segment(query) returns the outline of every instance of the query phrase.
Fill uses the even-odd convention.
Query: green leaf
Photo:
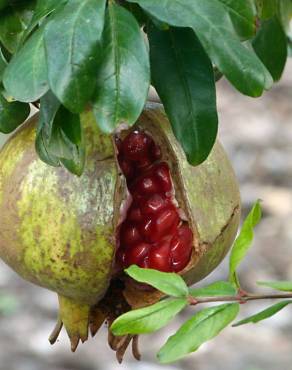
[[[238,302],[233,304],[225,304],[204,309],[200,311],[182,325],[178,331],[168,339],[166,343],[160,350],[158,354],[158,358],[161,363],[167,363],[175,361],[192,352],[194,352],[205,342],[213,338],[232,321],[234,320],[238,313],[239,309],[239,305]]]
[[[241,44],[235,31],[233,25],[224,5],[218,0],[176,0],[178,1],[168,0],[161,1],[153,0],[127,0],[131,2],[137,3],[144,9],[164,22],[177,27],[191,27],[196,33],[201,43],[212,61],[218,68],[236,88],[244,94],[252,96],[257,96],[261,95],[264,89],[271,87],[273,81],[268,71],[253,51]]]
[[[229,14],[231,18],[233,24],[237,32],[241,39],[248,39],[252,37],[255,32],[255,14],[256,14],[254,5],[253,0],[219,0],[225,7]]]
[[[259,58],[260,58],[269,71],[275,81],[279,80],[283,72],[286,63],[287,55],[287,39],[281,24],[277,17],[275,16],[269,20],[263,21],[257,34],[252,43],[254,49]]]
[[[43,26],[37,30],[12,59],[8,65],[4,73],[3,82],[7,92],[17,100],[24,102],[32,102],[37,100],[46,93],[48,89],[47,78],[47,68],[45,54],[43,34]]]
[[[25,31],[23,35],[22,40],[25,40],[32,31],[43,19],[62,6],[67,3],[68,0],[38,0],[36,6],[33,16],[30,23]]]
[[[94,92],[96,71],[98,60],[100,56],[100,48],[99,44],[104,26],[104,16],[106,0],[71,0],[58,12],[53,17],[46,27],[45,34],[45,44],[47,57],[48,71],[48,76],[50,87],[53,92],[67,109],[73,112],[77,113],[82,111]]]
[[[224,281],[218,281],[216,282],[211,284],[205,287],[199,288],[190,289],[189,292],[190,295],[196,298],[202,297],[223,296],[232,295],[230,296],[236,295],[237,291],[231,283]]]
[[[272,17],[276,14],[277,14],[278,8],[278,3],[284,1],[282,0],[257,0],[257,2],[259,17],[263,20],[268,19]]]
[[[7,50],[12,54],[16,52],[21,42],[23,33],[28,24],[30,23],[33,13],[31,10],[31,1],[28,1],[28,5],[22,4],[18,4],[12,5],[6,8],[0,14],[0,40]]]
[[[73,114],[61,105],[57,112],[53,122],[50,140],[49,141],[49,152],[60,158],[69,160],[73,159],[75,150],[75,145],[80,143],[81,138],[77,139],[74,132],[78,131],[80,136],[81,134],[80,120],[79,115]],[[75,126],[78,126],[77,130]]]
[[[145,25],[145,24],[147,21],[147,16],[145,12],[136,4],[131,4],[127,2],[126,1],[123,5],[123,7],[130,11],[135,17],[139,24],[141,26]]]
[[[46,146],[47,146],[46,137],[45,139],[43,131],[40,131],[39,135],[37,135],[35,143],[35,149],[40,159],[45,163],[51,166],[58,167],[60,166],[60,162],[59,158],[49,153]]]
[[[3,74],[5,69],[7,65],[7,62],[2,52],[1,47],[0,48],[0,83],[2,80]]]
[[[148,284],[168,295],[176,297],[184,297],[188,295],[188,288],[186,284],[180,275],[173,273],[168,273],[162,272],[152,269],[148,269],[140,268],[136,265],[132,265],[127,269],[125,271],[128,275],[134,279],[139,282]]]
[[[76,176],[81,176],[84,170],[86,155],[84,144],[81,146],[75,146],[75,150],[72,151],[72,159],[68,160],[69,159],[60,158],[60,161],[67,170],[73,174],[78,175]]]
[[[0,10],[1,10],[8,6],[10,1],[11,0],[0,0]]]
[[[7,134],[12,132],[20,125],[24,122],[29,115],[30,111],[30,105],[18,102],[7,102],[0,92],[0,132]]]
[[[174,299],[169,299],[161,301],[153,305],[143,308],[127,312],[116,319],[112,325],[111,330],[114,335],[137,334],[141,334],[150,333],[155,331],[161,328],[166,325],[188,304],[186,299],[180,298]]]
[[[239,235],[236,239],[232,248],[229,263],[229,281],[236,284],[239,288],[239,284],[236,273],[236,269],[242,260],[246,255],[250,247],[253,240],[254,233],[253,232],[254,227],[258,224],[261,218],[261,207],[259,201],[257,201],[248,215],[245,220],[242,227]]]
[[[84,142],[79,115],[73,114],[63,107],[53,93],[49,91],[41,100],[40,109],[40,117],[37,131],[36,150],[41,159],[46,163],[53,166],[59,166],[61,162],[70,172],[80,176],[83,172],[85,161],[85,151]]]
[[[170,27],[168,31],[161,31],[152,25],[148,31],[150,47],[151,70],[152,74],[152,81],[161,99],[172,126],[175,135],[185,152],[188,160],[193,165],[198,165],[206,159],[212,148],[216,139],[218,123],[216,104],[216,97],[214,75],[212,64],[192,29]]]
[[[52,134],[52,129],[55,117],[57,112],[60,107],[60,103],[53,93],[49,90],[40,100],[40,108],[39,119],[37,129],[37,134],[35,144],[36,151],[41,160],[47,164],[57,167],[60,166],[60,161],[58,157],[49,152],[48,148],[50,139]]]
[[[143,108],[147,98],[150,81],[150,76],[149,57],[144,38],[137,22],[133,15],[125,9],[111,2],[110,2],[107,9],[106,20],[101,52],[101,63],[98,70],[97,77],[97,87],[93,102],[93,108],[97,123],[102,131],[106,133],[112,132],[116,126],[123,122],[128,125],[134,124],[138,118]]]
[[[256,323],[260,321],[264,320],[274,315],[288,305],[292,303],[292,300],[287,300],[275,304],[272,306],[256,314],[239,321],[232,325],[234,327],[240,326],[244,324],[251,323]]]
[[[269,287],[280,291],[285,291],[292,292],[292,282],[290,281],[270,281],[266,282],[262,281],[257,282],[257,285]]]
[[[55,116],[52,128],[52,132],[47,149],[48,147],[48,152],[61,159],[77,162],[77,158],[81,155],[83,156],[78,145],[72,141],[68,135],[68,131],[72,131],[76,130],[73,126],[78,125],[79,126],[78,131],[79,129],[81,133],[81,129],[79,116],[68,111],[65,107],[61,106]],[[81,164],[76,163],[77,169]],[[75,174],[82,175],[79,171]]]
[[[41,130],[45,130],[45,134],[47,138],[50,138],[52,134],[52,128],[55,117],[61,104],[54,94],[49,90],[40,100],[40,107],[39,120],[37,128],[37,135]]]

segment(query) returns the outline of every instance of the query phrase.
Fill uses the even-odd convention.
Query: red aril
[[[151,245],[143,242],[140,243],[128,249],[126,253],[125,262],[127,266],[129,266],[133,264],[140,266],[143,262],[145,258],[148,254],[151,247]]]
[[[153,221],[151,217],[146,217],[148,218],[144,218],[143,220],[139,225],[139,231],[144,239],[149,242],[153,241],[152,240],[152,229]]]
[[[158,245],[152,248],[149,254],[148,264],[150,268],[165,272],[169,272],[172,271],[169,243],[168,241],[163,241],[165,242],[158,243]]]
[[[161,194],[154,194],[146,198],[141,199],[140,204],[140,208],[143,215],[148,215],[155,214],[166,207],[171,204],[168,198],[167,198]]]
[[[149,148],[153,141],[148,135],[141,131],[135,130],[130,133],[124,140],[122,145],[122,149],[124,157],[126,158],[134,161],[143,159],[148,157]]]
[[[181,222],[178,210],[172,198],[172,182],[169,167],[166,162],[158,162],[161,158],[161,150],[148,135],[141,131],[136,130],[131,132],[122,142],[116,141],[121,151],[118,158],[122,170],[127,180],[132,198],[132,203],[127,213],[126,218],[121,227],[120,234],[120,243],[122,248],[117,257],[120,261],[120,265],[125,267],[135,263],[141,267],[148,267],[163,271],[179,271],[184,268],[190,259],[192,244],[192,233],[188,226],[178,226]]]
[[[193,237],[191,229],[187,226],[181,226],[178,230],[177,234],[172,238],[170,245],[170,250],[172,261],[175,271],[180,271],[185,267],[189,260],[191,255],[192,249]]]
[[[124,223],[121,228],[120,237],[121,244],[126,247],[132,245],[141,241],[142,239],[137,227],[132,224],[128,223]]]
[[[163,162],[154,167],[154,172],[155,176],[163,192],[170,192],[172,189],[172,185],[169,168],[167,164],[168,163]]]
[[[144,176],[136,181],[130,188],[130,192],[135,196],[136,194],[140,195],[144,196],[143,195],[159,193],[161,189],[159,184],[157,180],[152,176]]]
[[[143,160],[139,161],[136,162],[136,170],[138,174],[144,173],[142,172],[146,170],[153,164],[153,160],[152,162],[149,158],[144,158]]]
[[[138,223],[142,221],[143,221],[143,217],[140,208],[136,205],[132,205],[128,212],[127,220]]]
[[[179,222],[179,217],[177,211],[171,207],[161,211],[158,215],[158,216],[153,219],[153,224],[151,228],[152,229],[151,238],[154,241],[156,241],[167,235],[171,230],[175,229]]]
[[[139,263],[139,266],[142,268],[150,268],[149,265],[149,259],[147,256],[143,261]]]

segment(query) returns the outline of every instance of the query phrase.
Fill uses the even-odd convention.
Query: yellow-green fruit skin
[[[85,169],[81,178],[73,175],[63,168],[50,167],[38,159],[34,146],[36,117],[34,117],[8,141],[2,150],[0,157],[0,255],[3,260],[25,279],[54,291],[63,296],[88,304],[94,304],[104,295],[110,281],[115,249],[114,224],[113,216],[115,195],[118,173],[114,157],[114,149],[111,139],[100,134],[90,113],[85,113],[83,117],[87,154]]]
[[[89,305],[97,303],[107,290],[113,271],[116,242],[115,237],[121,202],[125,197],[126,189],[115,159],[113,143],[111,138],[100,133],[91,113],[82,114],[82,122],[86,147],[86,163],[84,173],[79,177],[71,174],[64,168],[50,167],[38,159],[34,146],[36,117],[26,124],[6,143],[0,154],[0,257],[20,275],[27,280],[51,290],[78,303]],[[240,212],[240,199],[237,182],[228,158],[220,144],[216,143],[208,159],[201,165],[194,167],[188,164],[182,149],[175,139],[165,114],[159,105],[149,103],[139,119],[137,124],[151,133],[164,152],[164,159],[169,162],[177,198],[181,207],[187,211],[188,220],[194,231],[194,252],[191,262],[181,274],[189,284],[199,281],[214,269],[224,257],[232,244],[238,228]],[[145,305],[146,297],[142,291],[142,296],[137,305]]]

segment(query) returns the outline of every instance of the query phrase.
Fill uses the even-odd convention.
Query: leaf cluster
[[[16,129],[29,115],[31,103],[40,108],[40,116],[36,140],[36,149],[41,159],[52,166],[64,166],[73,173],[81,176],[85,161],[85,147],[79,115],[87,109],[92,109],[101,132],[111,134],[122,123],[131,126],[136,122],[146,102],[150,85],[155,87],[171,123],[173,131],[191,165],[198,165],[206,159],[216,139],[218,124],[215,81],[223,76],[240,92],[252,97],[259,96],[281,77],[285,65],[290,39],[289,23],[292,11],[291,0],[161,0],[82,0],[0,0],[0,132],[9,133]]]

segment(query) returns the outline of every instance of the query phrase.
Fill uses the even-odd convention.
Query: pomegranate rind
[[[95,304],[104,295],[110,283],[115,250],[115,218],[117,203],[117,190],[120,185],[120,177],[115,163],[113,143],[109,137],[100,134],[91,114],[87,112],[83,117],[87,155],[85,170],[81,178],[71,174],[65,169],[48,166],[39,160],[34,148],[36,116],[24,125],[5,145],[0,154],[0,256],[5,262],[24,278],[36,284],[49,289],[83,304]]]

